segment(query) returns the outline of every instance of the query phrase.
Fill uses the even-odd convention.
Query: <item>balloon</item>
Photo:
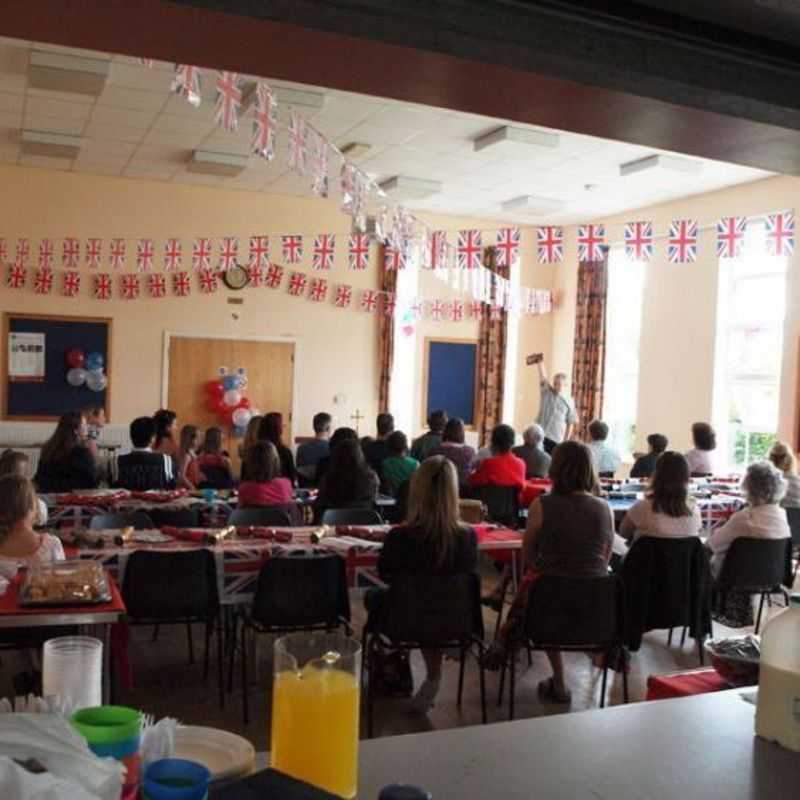
[[[234,425],[232,433],[235,438],[243,438],[246,433],[246,427],[242,426],[238,426]]]
[[[238,405],[239,408],[250,409],[251,405],[250,399],[246,397],[242,397],[239,402]]]
[[[414,335],[415,329],[413,325],[404,325],[401,330],[406,337],[410,337]]]
[[[85,352],[80,348],[71,348],[66,351],[66,361],[69,366],[73,368],[83,368],[85,361]]]
[[[233,424],[238,428],[245,428],[249,422],[251,417],[250,409],[239,407],[234,409],[231,415]]]
[[[66,379],[69,384],[74,387],[82,386],[87,381],[87,371],[80,367],[74,367],[67,372]]]
[[[100,352],[92,351],[86,357],[86,369],[93,371],[102,370],[105,364],[105,358]]]
[[[226,410],[226,407],[221,397],[209,397],[207,403],[207,407],[209,411],[215,414],[218,414]]]
[[[221,382],[223,386],[225,391],[230,391],[238,389],[238,376],[232,375],[227,375],[223,377]]]
[[[221,398],[225,391],[222,381],[218,380],[211,380],[206,383],[206,392],[213,397],[219,397]]]
[[[241,399],[241,395],[238,390],[232,389],[225,392],[223,397],[225,405],[231,408],[236,407],[239,403]]]
[[[229,427],[233,425],[231,414],[232,413],[230,409],[226,409],[218,413],[220,414],[218,416],[219,422],[221,427]]]
[[[91,391],[98,392],[102,391],[107,387],[108,381],[107,376],[100,370],[89,371],[86,378],[86,385]]]

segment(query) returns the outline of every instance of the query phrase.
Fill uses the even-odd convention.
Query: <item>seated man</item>
[[[523,436],[524,444],[513,448],[512,453],[523,460],[526,465],[526,479],[539,478],[547,478],[551,459],[549,454],[543,449],[544,433],[543,429],[539,424],[534,424],[525,429]]]
[[[621,458],[617,451],[605,443],[609,433],[609,425],[599,420],[593,420],[588,427],[590,439],[588,446],[591,451],[597,473],[600,478],[612,478],[621,465]]]
[[[377,437],[361,444],[364,456],[369,466],[380,476],[382,475],[382,469],[383,461],[390,456],[388,444],[388,438],[394,431],[394,419],[392,414],[383,412],[378,414],[376,420],[376,429]]]
[[[441,445],[443,436],[444,429],[448,420],[448,414],[443,410],[434,410],[429,413],[428,422],[429,430],[425,433],[413,441],[410,455],[421,463],[437,449]]]
[[[139,491],[171,489],[175,488],[175,473],[172,459],[169,455],[153,452],[152,445],[155,439],[155,425],[151,417],[139,417],[130,424],[130,436],[133,446],[132,451],[127,454],[113,457],[110,464],[111,484],[116,487]]]
[[[499,486],[511,486],[522,489],[525,482],[526,466],[524,461],[510,452],[515,439],[515,431],[510,425],[500,424],[493,429],[491,439],[491,451],[492,455],[484,459],[469,480],[469,485],[473,488],[490,485]]]
[[[297,450],[296,464],[298,473],[309,483],[314,483],[319,461],[329,455],[329,441],[331,432],[332,416],[325,412],[321,412],[314,415],[312,423],[314,432],[314,439],[300,445]]]
[[[649,446],[649,452],[637,458],[631,470],[630,475],[631,478],[644,478],[649,479],[654,473],[657,461],[660,455],[665,452],[668,446],[668,438],[660,433],[650,434],[647,438],[647,442]]]

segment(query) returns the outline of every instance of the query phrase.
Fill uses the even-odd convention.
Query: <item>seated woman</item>
[[[669,538],[682,538],[698,535],[702,527],[700,512],[693,499],[689,497],[689,466],[684,456],[674,451],[666,451],[658,459],[651,481],[650,490],[645,498],[636,502],[625,515],[620,526],[620,535],[625,538],[635,540],[641,536]]]
[[[171,457],[176,458],[179,450],[179,444],[177,440],[177,413],[168,409],[160,409],[154,414],[153,419],[155,427],[155,440],[152,448],[154,452],[163,454]]]
[[[588,429],[590,440],[588,446],[592,453],[599,478],[612,478],[621,465],[621,457],[615,449],[606,443],[609,435],[609,426],[601,420],[595,419],[589,424]]]
[[[713,474],[714,468],[712,453],[716,448],[716,437],[714,429],[708,423],[697,422],[692,425],[692,435],[694,447],[685,454],[690,468],[691,477],[704,477]]]
[[[711,566],[714,576],[718,577],[727,552],[734,540],[742,537],[764,539],[783,539],[791,537],[785,510],[779,505],[785,493],[786,483],[778,469],[769,462],[759,462],[749,465],[742,486],[749,506],[732,515],[726,523],[714,530],[708,540],[707,544],[712,553]]]
[[[199,488],[228,489],[232,488],[235,484],[230,456],[222,448],[222,430],[218,427],[211,427],[206,430],[203,444],[196,463],[203,476]]]
[[[782,442],[775,442],[768,453],[768,460],[780,470],[787,484],[786,492],[781,503],[784,508],[800,508],[800,477],[797,473],[796,458],[789,445]]]
[[[493,429],[491,437],[491,451],[492,455],[484,459],[469,479],[469,487],[474,488],[488,485],[501,486],[512,486],[520,489],[524,486],[526,477],[526,466],[524,461],[511,453],[515,438],[515,431],[510,425],[500,424]]]
[[[465,431],[463,419],[456,417],[448,418],[443,431],[441,444],[431,451],[431,455],[442,455],[449,459],[456,468],[460,487],[468,486],[469,477],[474,468],[476,455],[475,449],[465,443]]]
[[[413,475],[411,481],[407,522],[391,531],[386,538],[378,560],[378,571],[382,580],[390,584],[396,576],[403,573],[441,575],[469,574],[477,570],[477,542],[474,530],[459,523],[459,514],[457,473],[452,463],[443,456],[430,456]],[[427,675],[413,701],[415,709],[425,714],[433,705],[440,686],[443,652],[436,649],[422,649]],[[365,599],[372,626],[379,624],[386,590],[379,589],[369,593]]]
[[[406,435],[399,431],[395,431],[387,438],[388,456],[382,462],[382,475],[384,484],[391,494],[395,495],[401,486],[409,481],[420,465],[417,460],[408,456],[408,441]]]
[[[666,451],[668,445],[668,441],[667,437],[660,434],[657,433],[648,435],[647,440],[649,448],[648,453],[637,458],[632,467],[630,473],[630,478],[644,478],[649,479],[655,470],[657,460],[662,453]]]
[[[241,470],[241,481],[247,480],[245,462],[246,454],[249,448],[256,444],[259,440],[259,430],[263,417],[260,415],[253,415],[246,426],[245,434],[238,448],[238,453],[242,463]]]
[[[0,456],[0,477],[8,475],[16,475],[30,480],[30,459],[28,455],[21,451],[15,451],[11,449],[6,449]],[[46,504],[41,498],[37,497],[37,512],[35,523],[38,526],[45,526],[48,520],[48,509]]]
[[[247,480],[242,482],[239,487],[238,504],[240,508],[247,508],[279,505],[284,506],[294,503],[292,483],[286,478],[280,476],[280,460],[276,449],[271,442],[259,442],[247,449],[245,456]]]
[[[281,463],[281,475],[289,479],[293,486],[297,485],[298,477],[292,452],[282,441],[283,433],[283,416],[278,412],[270,412],[263,417],[258,430],[258,441],[270,441],[276,448]]]
[[[343,441],[350,440],[358,442],[358,434],[354,429],[346,427],[340,427],[335,430],[330,439],[329,444],[329,454],[319,459],[316,466],[315,483],[319,485],[330,467],[331,454],[336,447]]]
[[[352,508],[356,507],[371,508],[376,500],[380,481],[374,471],[368,467],[359,442],[350,438],[338,443],[331,451],[330,464],[319,486],[319,492],[315,505],[315,520],[319,521],[324,511],[333,508]]]
[[[184,425],[180,432],[180,445],[176,458],[177,476],[176,483],[177,487],[192,490],[196,489],[204,478],[199,467],[197,451],[200,444],[200,438],[199,429],[194,425]]]
[[[86,423],[82,413],[70,412],[61,416],[51,437],[42,447],[36,475],[34,480],[39,491],[45,493],[69,492],[80,489],[95,489],[98,485],[95,461],[86,444]]]

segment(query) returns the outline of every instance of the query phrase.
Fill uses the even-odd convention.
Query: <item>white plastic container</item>
[[[45,641],[43,652],[43,696],[60,698],[72,711],[102,705],[102,686],[103,646],[100,640],[90,637],[77,636],[56,638]]]
[[[786,748],[800,752],[800,594],[792,594],[790,606],[775,617],[765,626],[761,639],[761,650],[758,697],[756,717],[756,733],[765,739],[776,742]]]

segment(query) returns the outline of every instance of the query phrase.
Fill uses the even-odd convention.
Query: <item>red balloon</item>
[[[249,399],[246,397],[242,397],[237,407],[240,408],[244,408],[248,409],[251,407],[251,403]]]
[[[84,366],[85,362],[85,352],[80,348],[72,348],[66,351],[66,360],[68,365],[73,368],[80,368]]]
[[[221,398],[215,397],[209,397],[207,403],[207,407],[209,411],[215,414],[221,413],[226,408],[223,403]]]
[[[213,380],[206,383],[206,391],[213,397],[222,397],[225,391],[225,389],[221,381],[217,380]]]
[[[227,408],[229,407],[224,407],[224,410],[220,411],[218,416],[219,422],[222,427],[229,427],[233,425],[232,415],[233,409]]]

